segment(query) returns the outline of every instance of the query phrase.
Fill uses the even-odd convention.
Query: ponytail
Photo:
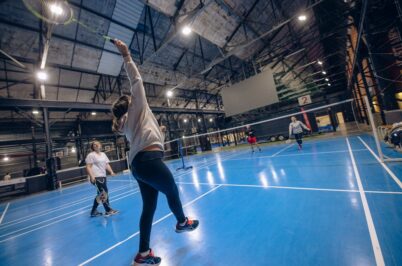
[[[121,118],[127,113],[129,104],[130,102],[130,97],[126,95],[123,95],[117,100],[113,103],[112,108],[113,120],[112,124],[112,128],[113,132],[117,133],[121,133]]]

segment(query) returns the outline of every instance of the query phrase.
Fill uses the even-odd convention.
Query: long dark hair
[[[112,128],[113,132],[120,132],[120,121],[124,114],[125,115],[127,113],[130,101],[130,97],[127,95],[123,95],[117,100],[113,103],[112,107],[113,121]]]

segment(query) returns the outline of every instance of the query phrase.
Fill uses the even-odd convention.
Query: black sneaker
[[[144,257],[140,255],[140,253],[137,254],[134,260],[132,265],[135,266],[158,266],[161,262],[161,258],[159,257],[154,256],[154,255],[151,248],[150,251],[148,255]]]
[[[91,212],[90,218],[91,217],[103,216],[102,215],[102,213],[97,211],[97,209],[95,212]]]
[[[186,217],[186,223],[184,225],[180,225],[180,223],[178,223],[177,222],[175,231],[178,233],[186,232],[187,231],[191,231],[195,230],[198,226],[199,225],[199,221],[197,220],[191,220]]]
[[[106,217],[114,215],[120,212],[118,210],[110,209],[109,211],[105,212],[105,215],[104,216]]]

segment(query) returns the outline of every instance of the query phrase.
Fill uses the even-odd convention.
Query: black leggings
[[[131,170],[139,185],[140,190],[143,202],[143,207],[140,222],[140,237],[139,252],[144,252],[149,250],[150,238],[153,218],[157,203],[158,193],[159,191],[166,195],[169,207],[178,222],[182,223],[186,220],[183,210],[179,195],[178,189],[172,174],[162,160],[163,156],[163,151],[147,151],[138,153],[131,163]]]
[[[297,133],[299,134],[294,134],[296,140],[299,145],[303,144],[302,143],[302,141],[303,133]]]
[[[95,180],[95,187],[96,185],[98,192],[97,191],[98,196],[102,191],[106,191],[104,192],[108,193],[108,191],[106,177],[96,177]],[[109,202],[109,197],[108,197],[106,202],[104,203],[103,204],[104,207],[106,212],[110,211],[111,210]],[[95,197],[91,213],[94,213],[98,206],[99,205]]]

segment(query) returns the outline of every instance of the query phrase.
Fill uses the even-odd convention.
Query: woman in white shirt
[[[89,153],[86,158],[86,169],[88,174],[90,178],[90,182],[96,186],[98,191],[98,196],[102,191],[108,192],[106,174],[106,169],[111,175],[115,175],[109,163],[109,160],[105,153],[101,152],[102,144],[98,141],[93,141],[91,144],[91,148],[92,152]],[[108,196],[106,200],[103,204],[105,211],[105,216],[111,216],[119,212],[110,207],[109,199]],[[97,208],[99,204],[96,197],[91,211],[91,217],[95,217],[103,214],[99,212],[98,213]]]
[[[303,129],[310,131],[310,130],[305,124],[300,121],[298,121],[296,117],[292,116],[291,119],[292,122],[289,125],[289,139],[293,134],[299,146],[299,149],[302,149],[302,145]]]

